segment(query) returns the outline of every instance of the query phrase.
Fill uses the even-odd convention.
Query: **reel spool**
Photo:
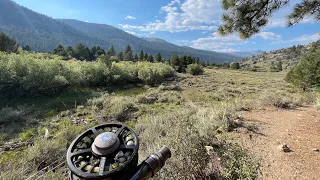
[[[67,163],[70,170],[70,180],[87,179],[129,179],[135,172],[138,162],[138,157],[139,141],[136,133],[128,126],[121,124],[117,124],[106,124],[93,127],[80,134],[71,144],[67,152]]]

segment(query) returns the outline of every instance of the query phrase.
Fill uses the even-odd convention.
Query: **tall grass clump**
[[[109,117],[110,119],[114,118],[115,120],[122,121],[122,122],[128,119],[132,113],[137,111],[138,110],[135,104],[134,105],[135,100],[133,98],[125,96],[114,96],[107,94],[105,94],[100,97],[88,100],[87,105],[93,110],[99,113],[103,116]]]
[[[266,91],[261,93],[259,103],[260,101],[260,105],[265,106],[273,106],[278,108],[289,109],[300,107],[307,104],[312,104],[315,102],[316,96],[314,93],[308,92],[295,93],[291,93],[284,91]]]
[[[208,160],[208,156],[204,147],[205,145],[205,139],[199,135],[199,133],[190,120],[191,112],[186,110],[180,111],[173,114],[169,114],[154,116],[148,116],[140,120],[140,121],[135,128],[139,132],[141,140],[143,142],[143,146],[140,151],[142,156],[142,159],[147,157],[149,153],[157,151],[161,146],[165,145],[171,149],[173,158],[169,160],[155,179],[204,179],[205,175],[204,170],[207,165]]]
[[[64,61],[55,56],[48,59],[46,56],[36,56],[33,54],[12,54],[0,53],[0,91],[3,94],[11,94],[18,96],[22,94],[32,94],[43,93],[52,94],[60,91],[66,87],[75,87],[82,86],[90,87],[114,85],[140,81],[144,83],[153,85],[162,82],[167,77],[173,75],[174,70],[168,65],[161,63],[140,62],[136,63],[130,62],[123,62],[110,64],[100,60],[95,62],[73,61],[74,60]]]

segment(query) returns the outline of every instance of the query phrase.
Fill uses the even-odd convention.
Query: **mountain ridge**
[[[131,45],[134,53],[139,53],[141,49],[143,51],[153,55],[161,53],[162,57],[168,59],[174,54],[182,55],[185,54],[190,54],[200,58],[201,60],[218,63],[230,62],[240,60],[240,57],[228,54],[183,47],[170,43],[158,38],[140,38],[126,32],[116,27],[110,25],[86,22],[70,19],[54,19],[50,17],[33,11],[10,0],[0,0],[0,32],[3,32],[14,38],[21,46],[28,45],[34,50],[42,52],[48,52],[53,50],[59,45],[76,47],[75,46],[80,43],[90,47],[95,46],[99,46],[105,49],[109,48],[112,43],[117,51],[124,50],[126,45]]]

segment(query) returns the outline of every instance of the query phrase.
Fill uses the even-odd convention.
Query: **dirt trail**
[[[286,179],[290,180],[297,179],[320,179],[320,152],[314,150],[315,148],[320,150],[320,111],[318,111],[313,107],[303,107],[293,110],[282,110],[269,108],[262,110],[257,110],[249,112],[241,112],[241,115],[245,124],[250,124],[258,128],[252,131],[248,131],[244,128],[240,128],[230,134],[231,137],[238,142],[240,142],[249,149],[261,159],[261,174],[259,175],[259,179]],[[286,153],[276,148],[283,143],[287,144],[291,151]]]

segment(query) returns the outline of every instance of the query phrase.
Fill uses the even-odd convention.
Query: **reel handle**
[[[146,180],[152,177],[164,166],[167,159],[171,158],[171,153],[170,149],[166,147],[162,147],[158,152],[152,154],[144,161],[138,166],[137,171],[137,173],[129,180]]]

